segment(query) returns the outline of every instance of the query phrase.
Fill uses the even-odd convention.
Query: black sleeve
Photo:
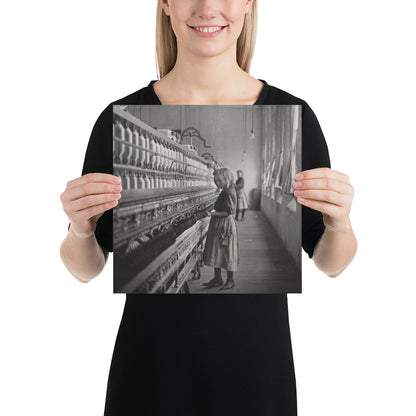
[[[93,127],[86,152],[82,171],[82,175],[89,173],[102,173],[113,174],[112,135],[112,118],[113,109],[111,104],[101,113]],[[105,212],[98,220],[95,233],[96,238],[101,247],[111,252],[113,251],[113,211],[112,209]]]
[[[314,113],[306,102],[302,107],[303,108],[302,119],[302,169],[303,171],[320,167],[331,167],[327,145],[320,125]],[[302,247],[308,254],[311,259],[315,246],[321,237],[325,229],[323,221],[323,217],[321,213],[308,207],[302,206]]]

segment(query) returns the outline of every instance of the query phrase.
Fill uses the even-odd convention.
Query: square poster
[[[113,293],[162,294],[214,294],[301,293],[301,208],[293,194],[294,177],[301,169],[301,105],[168,105],[113,105],[113,173],[121,178],[122,193],[118,204],[113,210]]]

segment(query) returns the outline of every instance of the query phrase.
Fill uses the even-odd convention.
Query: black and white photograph
[[[113,212],[114,282],[114,293],[177,294],[222,293],[301,293],[301,208],[293,194],[294,175],[301,170],[301,107],[297,105],[259,105],[253,106],[235,105],[188,105],[166,106],[140,105],[113,105],[113,171],[120,179],[122,197]]]
[[[23,0],[2,2],[2,59],[1,94],[3,174],[0,313],[1,317],[0,416],[272,416],[415,416],[416,335],[416,271],[413,174],[416,77],[414,3],[408,0],[337,2],[325,0],[309,1],[219,0],[81,1]],[[299,200],[322,201],[316,187],[292,191],[288,147],[280,146],[282,117],[270,114],[275,134],[265,131],[270,106],[301,104],[301,158],[296,183],[303,172],[323,168],[330,179],[347,176],[353,189],[336,181],[321,184],[335,191],[319,221],[325,228],[308,230],[309,219],[302,219],[301,293],[272,293],[267,270],[284,266],[298,248],[285,238],[286,221],[277,222],[278,212],[290,219],[300,213],[319,215],[323,206],[308,207]],[[238,233],[239,262],[226,290],[227,270],[221,267],[222,286],[204,287],[215,277],[215,267],[202,263],[207,235],[195,242],[188,231],[198,222],[210,224],[221,189],[214,183],[214,169],[228,168],[248,207],[235,209],[232,220]],[[202,185],[177,187],[169,195],[166,180],[195,180],[196,160],[211,171]],[[134,292],[142,272],[160,264],[160,277],[147,296]],[[178,255],[172,264],[162,261],[163,253],[184,239],[196,245],[183,260]],[[156,139],[156,153],[148,147],[149,165],[139,165],[137,134]],[[191,159],[185,172],[175,171],[180,162],[167,166],[166,145],[170,152],[178,148]],[[114,274],[137,261],[137,268],[114,282]],[[140,205],[145,206],[149,228],[141,233]],[[228,114],[225,107],[201,107],[200,115],[187,105],[233,105]],[[113,214],[122,214],[131,202],[131,213],[121,217],[113,234]],[[207,202],[190,197],[198,189],[206,188]],[[357,237],[356,254],[347,243],[352,233]],[[113,118],[116,137],[117,159],[113,161]],[[274,272],[275,282],[283,291],[282,273]],[[188,225],[186,214],[193,208],[196,222]],[[171,225],[159,215],[170,209]],[[148,199],[132,197],[142,192],[154,193]],[[338,228],[346,217],[350,220],[350,229]],[[218,146],[230,142],[229,152]],[[122,167],[113,173],[113,163]],[[200,26],[214,26],[213,32]]]

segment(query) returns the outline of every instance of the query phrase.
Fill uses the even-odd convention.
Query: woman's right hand
[[[113,175],[101,173],[89,173],[67,183],[65,191],[60,196],[64,211],[68,217],[71,224],[71,229],[78,237],[87,238],[91,236],[95,231],[97,222],[104,212],[115,207],[121,197],[121,193],[120,179]]]

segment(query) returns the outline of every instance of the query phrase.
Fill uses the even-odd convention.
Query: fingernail
[[[295,175],[295,178],[298,180],[303,179],[303,174],[301,173],[299,173]]]
[[[299,188],[303,185],[302,184],[301,182],[295,182],[293,186],[295,187],[293,188]]]
[[[120,178],[115,176],[114,175],[113,182],[116,183],[120,183]]]
[[[296,190],[294,193],[295,196],[301,196],[302,195],[302,191]]]
[[[299,201],[297,202],[304,203],[305,201],[305,199],[301,198],[296,199]]]

